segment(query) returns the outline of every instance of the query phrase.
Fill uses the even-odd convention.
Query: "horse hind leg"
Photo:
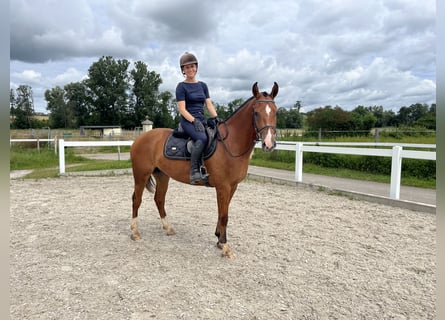
[[[169,236],[176,233],[167,220],[166,216],[165,205],[165,201],[166,195],[168,188],[169,179],[170,179],[167,175],[160,171],[155,171],[153,174],[156,180],[156,186],[154,198],[161,220],[163,228]]]

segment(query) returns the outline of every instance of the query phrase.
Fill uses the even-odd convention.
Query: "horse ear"
[[[271,95],[274,99],[277,96],[279,89],[277,82],[274,82],[274,85],[271,92]]]
[[[252,92],[254,97],[257,98],[258,98],[259,94],[258,83],[259,82],[255,82],[252,87]]]

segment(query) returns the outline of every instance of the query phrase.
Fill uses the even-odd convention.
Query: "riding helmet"
[[[181,56],[180,61],[180,66],[181,70],[185,65],[194,64],[198,65],[198,61],[194,55],[188,52],[186,52]]]

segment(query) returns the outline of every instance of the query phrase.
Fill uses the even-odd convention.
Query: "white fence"
[[[134,141],[66,141],[63,139],[58,140],[59,150],[59,173],[61,174],[65,173],[65,147],[82,147],[103,146],[118,146],[118,152],[120,152],[119,146],[131,146]]]
[[[48,149],[50,145],[50,143],[53,143],[54,145],[54,150],[57,155],[57,150],[56,146],[57,140],[57,136],[56,138],[50,139],[31,138],[29,139],[10,139],[10,146],[14,143],[33,142],[35,142],[38,150],[40,149],[40,142],[48,142]]]
[[[406,150],[402,148],[421,148],[436,149],[436,144],[406,144],[384,143],[332,143],[292,142],[278,141],[276,149],[292,151],[296,152],[295,163],[295,182],[303,182],[302,176],[303,170],[303,152],[310,152],[328,153],[358,155],[392,157],[390,189],[390,198],[399,200],[400,193],[402,158],[406,158],[430,160],[436,160],[436,151],[428,151]],[[59,174],[65,173],[65,147],[96,146],[128,146],[132,145],[133,141],[66,141],[59,139]],[[257,143],[254,147],[261,148],[261,143]],[[361,148],[349,147],[347,146],[361,146]],[[391,147],[390,149],[386,148],[376,148],[379,147]]]
[[[356,155],[377,156],[384,156],[392,158],[390,188],[390,198],[398,200],[400,197],[401,173],[402,165],[402,158],[406,158],[430,160],[436,160],[436,152],[428,151],[403,150],[403,147],[418,148],[424,148],[435,149],[437,145],[431,144],[405,144],[383,143],[319,143],[297,142],[277,142],[277,150],[287,150],[296,152],[295,163],[295,182],[303,182],[302,178],[303,168],[303,152],[313,152]],[[391,149],[377,148],[377,146],[382,147],[392,147]],[[362,146],[362,148],[348,147],[346,146]],[[260,148],[260,143],[255,146]],[[338,147],[342,145],[347,147]]]

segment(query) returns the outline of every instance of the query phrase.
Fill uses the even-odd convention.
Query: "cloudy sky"
[[[88,68],[102,56],[110,55],[117,59],[146,62],[150,70],[160,73],[163,83],[160,90],[173,92],[177,83],[183,79],[179,67],[179,56],[186,51],[196,54],[199,61],[198,78],[208,84],[213,102],[224,104],[238,98],[250,98],[252,84],[257,81],[261,90],[270,91],[275,80],[281,88],[276,100],[278,107],[292,107],[298,99],[302,103],[304,112],[327,105],[338,106],[350,111],[358,105],[370,106],[381,105],[386,109],[398,111],[401,106],[408,106],[417,102],[430,104],[436,102],[436,0],[277,0],[273,1],[131,0],[10,0],[10,84],[12,89],[23,83],[33,88],[35,111],[46,112],[45,90],[82,80],[87,76]]]

